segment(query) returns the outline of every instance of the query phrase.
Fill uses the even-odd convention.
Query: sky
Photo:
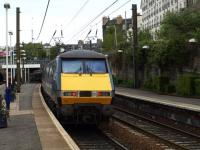
[[[91,30],[89,37],[95,36],[96,30],[98,30],[97,35],[98,38],[102,38],[102,20],[101,22],[103,16],[109,16],[111,19],[119,15],[125,18],[125,11],[127,18],[131,18],[131,10],[132,4],[137,4],[138,12],[141,13],[140,4],[140,0],[131,0],[124,6],[115,12],[111,13],[129,0],[118,0],[115,4],[102,14],[90,24],[89,23],[95,18],[106,8],[116,0],[72,0],[74,1],[66,0],[50,0],[49,6],[41,34],[37,39],[39,33],[43,19],[48,1],[49,0],[0,0],[0,6],[2,6],[0,9],[0,46],[6,46],[6,11],[4,7],[4,3],[9,3],[11,8],[8,11],[8,31],[12,31],[13,35],[11,38],[11,46],[15,45],[16,41],[16,7],[20,7],[20,31],[20,43],[24,42],[27,43],[32,42],[32,36],[34,42],[50,43],[49,42],[55,30],[57,31],[55,35],[57,41],[61,35],[61,28],[63,32],[63,38],[60,40],[65,44],[77,44],[77,40],[84,40],[89,31]],[[85,3],[85,6],[77,16],[77,12]],[[8,38],[8,43],[10,46],[10,35]],[[54,45],[54,40],[52,40],[51,45]],[[74,19],[73,18],[76,15]],[[87,26],[87,28],[84,27]]]

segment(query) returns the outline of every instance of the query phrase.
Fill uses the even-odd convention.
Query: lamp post
[[[21,54],[22,66],[22,83],[24,83],[25,72],[24,69],[24,61],[26,57],[26,55],[25,50],[21,50]]]
[[[198,52],[199,54],[198,49],[198,41],[194,38],[192,38],[188,40],[189,48],[190,52],[189,50],[189,57],[190,55],[189,60],[190,63],[189,64],[190,69],[194,70],[198,69],[194,66],[198,66],[196,64],[197,61],[198,63],[197,57],[195,57],[199,55]]]
[[[142,77],[143,79],[142,79],[144,83],[144,80],[145,80],[147,76],[146,77],[145,69],[149,68],[145,65],[147,61],[147,53],[150,48],[150,46],[146,45],[145,44],[142,48],[142,50],[143,61],[142,66],[143,64],[142,72]]]
[[[23,82],[26,83],[26,68],[24,67],[26,58],[26,55],[24,55],[23,59],[22,57],[23,61]]]
[[[11,37],[13,34],[13,32],[11,31],[9,31],[10,39],[10,57],[11,71],[11,84],[12,86],[13,78],[13,67],[12,69],[13,61],[13,50],[11,48],[12,42],[11,41]]]
[[[15,65],[16,56],[15,58],[16,54],[14,49],[12,55],[13,53],[12,58],[13,65]],[[15,79],[16,75],[16,68],[13,68],[13,80],[14,78],[16,82],[16,77]]]
[[[10,8],[10,4],[9,3],[5,3],[4,6],[4,7],[6,10],[6,86],[8,89],[8,9]]]

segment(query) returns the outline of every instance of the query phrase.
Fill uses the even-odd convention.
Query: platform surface
[[[8,128],[0,128],[0,150],[57,150],[69,150],[70,148],[65,141],[50,118],[47,112],[42,104],[39,93],[39,84],[23,84],[21,87],[21,92],[16,96],[16,100],[11,103],[10,116],[8,120]]]
[[[121,95],[134,98],[136,99],[143,100],[155,103],[157,103],[170,106],[176,107],[189,110],[200,112],[200,99],[195,98],[191,98],[181,97],[173,96],[158,94],[153,92],[136,89],[127,88],[117,87],[115,93]]]

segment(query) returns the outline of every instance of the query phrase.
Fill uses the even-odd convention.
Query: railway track
[[[150,120],[147,119],[129,112],[123,109],[116,107],[116,111],[114,115],[113,114],[113,118],[120,122],[121,122],[131,127],[135,130],[138,130],[144,134],[145,134],[150,137],[153,137],[154,139],[159,141],[163,143],[169,147],[167,148],[180,149],[195,150],[199,150],[200,148],[200,137],[174,128],[172,128],[163,124]]]
[[[82,150],[121,150],[128,150],[128,149],[119,143],[109,135],[109,134],[102,131],[95,126],[89,125],[82,125],[77,126],[67,125],[66,126],[65,121],[61,121],[61,123],[64,128],[67,132],[74,140],[80,148]],[[45,94],[42,91],[45,101],[52,112],[52,109],[51,104],[46,101],[49,97]]]
[[[82,127],[65,127],[65,128],[70,135],[74,140],[80,148],[82,150],[119,150],[129,150],[123,146],[119,143],[113,139],[108,135],[96,127],[92,126],[84,126]]]

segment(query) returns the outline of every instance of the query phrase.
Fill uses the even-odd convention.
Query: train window
[[[85,63],[85,69],[86,73],[106,73],[107,71],[106,63],[105,60],[86,60]]]
[[[83,64],[81,60],[63,60],[62,63],[62,72],[67,73],[83,73]]]

